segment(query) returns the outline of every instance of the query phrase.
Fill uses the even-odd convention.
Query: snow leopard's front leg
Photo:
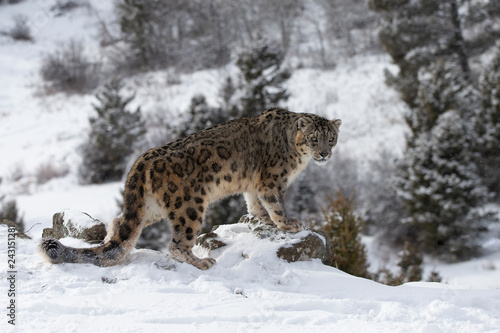
[[[277,191],[268,190],[264,193],[259,193],[258,197],[263,206],[267,211],[271,219],[278,228],[284,230],[292,232],[296,232],[300,231],[304,229],[302,222],[298,219],[288,217],[285,207],[284,194]]]

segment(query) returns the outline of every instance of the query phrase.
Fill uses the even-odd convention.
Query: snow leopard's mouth
[[[328,159],[326,158],[322,158],[320,159],[314,159],[315,164],[320,165],[320,166],[325,165],[328,161]]]

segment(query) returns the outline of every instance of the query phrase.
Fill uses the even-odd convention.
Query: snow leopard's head
[[[316,164],[321,165],[325,165],[332,155],[332,150],[335,146],[338,138],[339,128],[343,122],[339,119],[329,120],[319,116],[311,114],[305,114],[298,119],[297,125],[298,133],[295,141],[297,150],[302,154],[306,155],[310,155]]]

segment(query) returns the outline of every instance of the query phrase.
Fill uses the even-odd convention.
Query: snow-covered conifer
[[[242,79],[240,85],[242,91],[242,95],[240,99],[240,116],[247,117],[256,115],[269,108],[279,106],[282,101],[286,101],[289,96],[287,89],[283,87],[284,82],[290,78],[291,74],[289,70],[281,68],[285,53],[274,43],[263,40],[259,40],[253,47],[240,53],[236,63],[241,72]]]
[[[480,153],[478,164],[481,171],[481,175],[486,186],[498,196],[500,196],[500,44],[498,44],[495,56],[489,65],[486,67],[479,80],[479,97],[480,105],[475,128],[479,135],[478,142],[478,146]]]
[[[145,133],[145,123],[142,119],[140,107],[133,111],[128,110],[128,106],[135,96],[122,97],[120,91],[123,85],[120,80],[112,80],[102,91],[96,94],[99,104],[92,105],[98,116],[89,118],[91,129],[87,141],[81,146],[82,162],[79,171],[82,183],[101,183],[120,179],[125,171],[129,157]]]
[[[420,134],[416,139],[413,147],[408,148],[399,170],[398,180],[399,195],[408,207],[410,214],[408,222],[413,224],[419,231],[419,239],[422,243],[424,252],[431,253],[447,261],[454,261],[469,258],[480,253],[480,241],[478,237],[482,232],[487,230],[486,225],[489,218],[488,213],[482,213],[481,209],[488,197],[488,192],[481,182],[471,149],[473,145],[472,138],[468,136],[468,128],[457,111],[451,110],[440,115],[431,131]]]

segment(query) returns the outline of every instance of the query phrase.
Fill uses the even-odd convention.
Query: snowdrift
[[[20,332],[167,332],[250,332],[254,331],[275,332],[318,332],[323,329],[340,332],[498,332],[500,325],[500,290],[465,290],[438,283],[414,283],[396,287],[388,287],[369,280],[354,277],[321,263],[319,259],[303,262],[290,263],[276,257],[277,248],[295,243],[297,236],[278,237],[271,241],[257,237],[246,224],[240,223],[218,227],[217,233],[227,246],[209,252],[218,264],[206,271],[201,271],[190,265],[176,262],[160,252],[148,250],[134,250],[127,264],[107,268],[74,264],[52,265],[44,261],[37,252],[38,240],[17,239],[16,260],[17,275],[16,286],[17,317],[15,328],[8,324],[5,314],[0,325],[2,331],[15,329]],[[6,266],[0,273],[3,295],[9,287],[5,284],[8,270]],[[61,242],[74,246],[85,246],[81,240],[66,238]],[[7,262],[7,248],[3,245],[0,249],[3,264]],[[7,227],[0,226],[0,239],[7,240]],[[207,250],[197,247],[197,255],[204,256]]]

